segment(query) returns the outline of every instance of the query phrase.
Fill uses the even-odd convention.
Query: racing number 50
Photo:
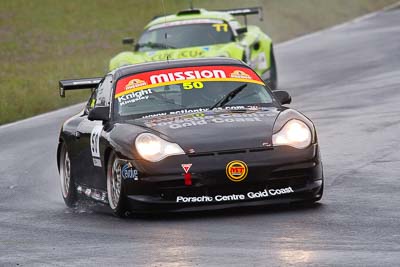
[[[183,88],[186,90],[190,90],[194,88],[196,89],[200,89],[204,87],[203,83],[201,82],[184,82],[183,84]]]

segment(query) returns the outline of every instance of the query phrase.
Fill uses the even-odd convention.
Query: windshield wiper
[[[218,101],[212,106],[208,109],[211,110],[218,107],[222,107],[232,100],[235,96],[241,92],[247,85],[247,83],[245,84],[243,84],[238,87],[230,92]]]
[[[145,43],[139,43],[136,45],[140,48],[142,47],[159,48],[170,48],[175,49],[176,47],[169,45],[165,43],[158,43],[149,42]]]

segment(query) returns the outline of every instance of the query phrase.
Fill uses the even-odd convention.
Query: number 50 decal
[[[194,88],[196,89],[200,89],[204,87],[203,83],[201,82],[184,82],[183,84],[183,88],[186,90],[190,90]]]

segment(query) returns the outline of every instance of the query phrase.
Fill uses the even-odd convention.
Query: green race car
[[[277,89],[277,71],[271,38],[254,25],[247,25],[247,15],[259,14],[262,20],[262,11],[261,7],[252,8],[236,9],[220,11],[208,11],[204,9],[194,9],[184,10],[172,15],[158,17],[152,20],[146,27],[138,42],[134,46],[134,50],[121,52],[110,60],[109,69],[112,70],[122,66],[152,61],[160,61],[172,59],[208,57],[229,57],[242,60],[249,65],[258,73],[260,77],[268,83],[272,89]],[[234,16],[244,16],[245,21],[244,27]],[[133,38],[124,38],[123,44],[134,44]]]

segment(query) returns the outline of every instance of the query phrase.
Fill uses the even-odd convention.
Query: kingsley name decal
[[[149,98],[149,94],[153,94],[152,93],[151,89],[145,89],[147,90],[143,90],[126,94],[127,95],[123,95],[117,98],[121,106],[131,103],[134,103],[141,100],[145,100]]]

